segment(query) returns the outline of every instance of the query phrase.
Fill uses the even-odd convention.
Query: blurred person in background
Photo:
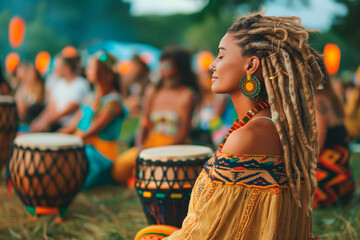
[[[355,185],[350,168],[349,163],[351,155],[348,149],[348,145],[347,138],[348,134],[344,125],[344,119],[345,115],[343,106],[341,101],[336,94],[333,88],[331,78],[326,69],[322,60],[318,62],[325,76],[323,80],[323,88],[315,92],[316,119],[318,125],[319,133],[318,137],[319,141],[320,153],[318,159],[316,172],[318,187],[315,192],[313,203],[313,208],[319,208],[337,204],[343,205],[349,202],[355,188]]]
[[[360,66],[355,72],[353,79],[353,84],[349,86],[346,90],[346,98],[347,98],[345,106],[345,125],[349,133],[350,137],[350,139],[353,139],[356,143],[360,143],[360,137],[359,139],[360,133]]]
[[[117,140],[119,136],[122,123],[128,112],[124,106],[123,101],[120,95],[120,82],[117,75],[113,70],[116,61],[114,57],[103,51],[99,51],[92,56],[89,61],[85,71],[88,81],[94,85],[94,92],[89,94],[77,112],[75,117],[70,124],[60,129],[57,132],[74,134],[83,139],[86,145],[85,150],[89,163],[89,172],[83,188],[88,189],[95,186],[112,182],[110,171],[118,154],[117,147]]]
[[[25,76],[26,69],[27,69],[29,65],[32,65],[29,63],[21,61],[15,69],[13,73],[11,74],[10,83],[11,87],[14,91],[16,94],[16,92],[20,86],[22,81],[24,80]]]
[[[39,72],[35,68],[35,66],[31,64],[26,64],[28,65],[24,65],[24,77],[21,81],[15,96],[16,100],[18,114],[20,121],[26,125],[30,124],[40,113],[44,107],[44,96],[45,92],[44,87],[44,81],[41,76]]]
[[[12,95],[12,90],[4,75],[3,76],[3,71],[1,63],[0,64],[0,95]]]
[[[31,124],[29,129],[33,132],[38,132],[55,131],[59,128],[68,124],[72,119],[80,104],[88,94],[90,91],[90,86],[86,79],[80,76],[80,56],[70,57],[66,57],[62,55],[59,55],[57,64],[59,79],[54,84],[51,91],[51,95],[46,107],[39,116]]]
[[[124,98],[125,104],[129,110],[132,117],[138,117],[142,108],[143,98],[146,88],[150,82],[149,74],[150,70],[146,64],[138,55],[134,55],[134,56],[131,62],[131,67],[130,72],[122,77],[122,95]]]
[[[61,73],[61,57],[62,56],[58,55],[56,56],[55,56],[53,64],[53,70],[46,79],[45,84],[45,101],[48,102],[50,101],[51,93],[58,79],[60,79]],[[55,89],[54,91],[56,91]]]
[[[201,98],[199,103],[196,107],[195,112],[193,118],[193,128],[191,131],[191,139],[193,144],[199,144],[208,146],[214,149],[214,143],[216,134],[212,134],[222,125],[222,120],[221,118],[224,112],[226,106],[228,102],[225,95],[215,94],[211,91],[211,79],[212,71],[201,71],[197,74],[200,91]]]
[[[165,49],[162,53],[160,60],[160,69],[161,79],[157,84],[148,86],[145,93],[144,102],[144,107],[140,119],[140,124],[136,142],[136,146],[119,155],[114,164],[113,173],[113,177],[117,183],[127,183],[128,179],[134,175],[135,164],[136,158],[141,150],[145,148],[177,144],[183,144],[189,142],[189,135],[191,127],[192,116],[197,102],[198,87],[195,75],[191,69],[191,55],[187,50],[173,46]]]

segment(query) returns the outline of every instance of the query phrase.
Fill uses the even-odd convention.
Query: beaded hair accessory
[[[102,50],[97,51],[94,55],[100,62],[104,63],[108,68],[112,70],[113,67],[116,62],[116,60],[110,55],[106,52]]]
[[[254,116],[260,111],[269,107],[269,104],[267,100],[266,100],[249,110],[241,120],[240,122],[237,118],[230,129],[222,142],[219,147],[218,150],[222,150],[223,147],[227,139],[231,133],[238,129],[242,127]]]

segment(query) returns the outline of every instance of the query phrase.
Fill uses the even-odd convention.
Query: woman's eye
[[[218,59],[222,59],[224,57],[222,56],[218,56]]]

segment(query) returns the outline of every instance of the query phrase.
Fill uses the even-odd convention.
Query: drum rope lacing
[[[9,169],[11,173],[11,181],[18,195],[24,203],[26,205],[30,205],[45,206],[49,207],[54,206],[58,207],[67,206],[78,192],[80,191],[88,171],[88,161],[77,161],[81,158],[86,159],[85,151],[83,147],[76,147],[64,149],[60,149],[56,151],[44,150],[37,148],[22,147],[14,144],[13,151],[9,164]],[[56,190],[56,196],[48,196],[47,191],[54,187]],[[70,169],[70,175],[67,175],[60,170],[67,164],[68,169]],[[45,161],[47,154],[53,161]],[[29,153],[31,156],[28,162],[26,157]],[[24,168],[22,172],[20,177],[20,167]],[[25,180],[28,186],[26,190],[25,189]],[[59,182],[60,178],[63,183],[61,186]],[[19,161],[25,161],[21,165]],[[42,167],[44,171],[38,169]],[[31,173],[28,172],[31,168]]]

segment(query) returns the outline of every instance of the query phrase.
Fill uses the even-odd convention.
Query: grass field
[[[59,224],[56,223],[53,216],[41,216],[37,220],[27,218],[23,204],[15,194],[9,198],[5,186],[5,181],[4,172],[2,170],[0,180],[0,239],[107,239],[112,240],[133,239],[136,232],[147,225],[140,201],[134,189],[111,185],[103,186],[79,193],[67,212],[63,223]],[[313,216],[314,221],[313,232],[322,239],[338,239],[345,240],[360,239],[360,155],[355,155],[352,159],[351,163],[357,182],[357,191],[352,201],[348,206],[339,208],[330,207],[322,210],[315,210]],[[120,140],[120,148],[125,149],[124,140],[129,139],[131,135],[128,131],[124,131]],[[136,121],[129,121],[124,124],[123,129],[134,129],[137,123]]]

